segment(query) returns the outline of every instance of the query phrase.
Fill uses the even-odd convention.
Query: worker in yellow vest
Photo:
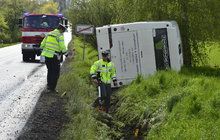
[[[110,97],[112,93],[111,86],[111,81],[113,81],[113,83],[116,87],[117,86],[116,73],[116,69],[113,63],[110,58],[110,50],[107,50],[102,52],[102,59],[99,60],[95,62],[94,63],[91,67],[90,72],[91,77],[93,82],[97,84],[100,91],[101,96],[99,99],[99,105],[101,104],[105,107],[104,109],[106,112],[107,113],[109,112],[110,104]],[[103,100],[103,105],[102,103]]]
[[[64,38],[63,33],[65,32],[66,28],[66,27],[61,24],[54,30],[48,33],[45,37],[41,43],[40,48],[44,49],[40,55],[45,57],[45,61],[47,68],[48,72],[47,73],[47,88],[48,92],[58,92],[56,89],[57,82],[59,78],[60,72],[60,61],[62,54],[65,54],[67,57],[67,49],[64,43]]]

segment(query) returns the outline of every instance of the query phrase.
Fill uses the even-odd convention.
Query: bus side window
[[[181,44],[178,45],[179,53],[180,55],[182,52],[181,45]]]

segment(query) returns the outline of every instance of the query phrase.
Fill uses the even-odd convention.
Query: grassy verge
[[[109,128],[104,124],[96,120],[95,116],[96,116],[95,110],[90,106],[97,96],[96,90],[91,84],[89,78],[89,70],[91,65],[97,58],[97,51],[94,51],[90,45],[86,44],[86,56],[84,62],[82,59],[82,54],[83,48],[82,50],[83,45],[79,38],[74,39],[75,55],[73,59],[68,61],[68,64],[65,65],[65,68],[62,73],[63,73],[59,80],[58,87],[59,91],[61,91],[61,94],[66,94],[65,97],[67,100],[66,111],[70,119],[70,123],[66,125],[66,127],[59,138],[63,140],[68,140],[72,139],[77,140],[97,140],[108,139],[108,135],[107,132]]]
[[[17,44],[19,43],[15,43],[5,44],[1,44],[0,42],[0,48],[1,48],[13,45]]]

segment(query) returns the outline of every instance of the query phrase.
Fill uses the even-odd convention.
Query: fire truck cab
[[[60,23],[68,27],[68,20],[61,14],[33,14],[25,13],[19,20],[19,26],[21,29],[22,34],[21,39],[21,48],[24,62],[28,61],[32,61],[35,60],[36,54],[38,57],[41,53],[40,44],[43,39],[47,33],[55,29],[58,25]]]

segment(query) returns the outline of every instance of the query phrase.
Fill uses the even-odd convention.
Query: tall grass
[[[82,57],[82,51],[83,45],[79,38],[75,38],[73,44],[76,50],[75,55],[73,59],[69,61],[65,68],[61,77],[58,84],[58,88],[61,92],[61,95],[65,93],[67,101],[66,110],[70,119],[69,125],[67,124],[60,137],[60,139],[65,140],[95,140],[99,139],[100,140],[104,140],[109,139],[107,133],[109,128],[104,124],[96,120],[95,115],[95,111],[91,105],[97,96],[97,92],[95,88],[91,84],[89,78],[89,70],[91,65],[97,58],[97,51],[94,51],[90,45],[86,43],[86,58],[83,62]]]
[[[116,117],[128,127],[134,128],[138,126],[147,140],[148,139],[186,139],[220,139],[220,79],[203,76],[194,76],[186,75],[183,73],[178,73],[171,71],[161,71],[152,76],[145,79],[135,81],[129,86],[119,92],[119,101],[117,106],[119,106],[116,112]],[[145,126],[148,130],[143,130]]]

